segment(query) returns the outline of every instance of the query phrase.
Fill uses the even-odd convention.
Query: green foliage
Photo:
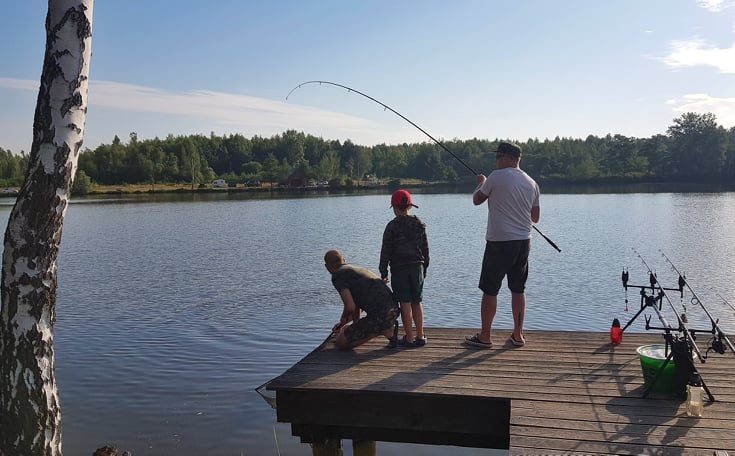
[[[668,133],[671,140],[669,150],[673,175],[683,177],[720,177],[727,160],[728,135],[726,130],[717,124],[714,114],[709,113],[703,114],[687,113],[674,120],[674,125],[668,128]],[[732,153],[733,144],[730,144],[730,152]]]
[[[282,134],[270,137],[233,135],[225,136],[205,135],[173,136],[143,140],[132,132],[126,145],[116,136],[111,142],[80,153],[79,167],[94,182],[111,185],[165,182],[180,183],[208,183],[217,176],[225,176],[229,183],[252,179],[273,183],[283,182],[298,168],[310,179],[331,181],[340,177],[340,187],[346,178],[354,182],[371,173],[381,178],[410,178],[428,181],[456,181],[471,177],[465,167],[433,142],[410,144],[362,146],[346,141],[326,140],[289,129]],[[519,143],[523,149],[522,168],[537,179],[559,179],[567,181],[587,181],[595,179],[637,179],[645,177],[674,180],[732,179],[735,175],[735,128],[726,129],[718,125],[713,114],[686,113],[673,121],[667,133],[645,138],[633,138],[620,135],[590,136],[584,139],[569,138],[531,139]],[[499,140],[474,139],[442,141],[451,151],[478,172],[488,174],[495,166],[493,151]],[[28,157],[0,149],[0,182],[5,181],[8,186],[19,186],[25,176]]]
[[[72,187],[72,195],[86,195],[92,191],[93,187],[92,179],[82,170],[78,168]]]
[[[254,161],[250,161],[242,165],[241,170],[243,175],[250,176],[259,176],[263,169],[263,165],[261,163]]]
[[[15,154],[10,151],[0,148],[0,184],[4,187],[20,187],[25,179],[25,175],[28,164],[28,158],[22,150],[20,154]]]

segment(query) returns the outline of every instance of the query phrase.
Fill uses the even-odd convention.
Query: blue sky
[[[643,137],[664,132],[683,111],[713,112],[724,127],[735,126],[735,0],[673,0],[559,1],[333,0],[289,1],[97,0],[94,8],[93,47],[85,146],[92,148],[135,131],[140,139],[192,133],[271,135],[292,129],[331,139],[350,139],[359,144],[414,142],[429,139],[396,116],[365,99],[335,87],[309,85],[284,98],[300,82],[317,79],[332,81],[358,89],[388,104],[438,138],[510,138],[519,140],[613,134]],[[17,152],[31,148],[33,115],[45,43],[46,0],[5,0],[3,10],[13,17],[0,28],[0,147]]]

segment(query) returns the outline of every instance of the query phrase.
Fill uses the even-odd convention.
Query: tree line
[[[272,182],[282,181],[297,169],[314,180],[356,180],[370,173],[382,178],[413,178],[429,181],[454,181],[470,177],[468,169],[431,141],[411,144],[362,146],[349,141],[328,140],[292,130],[273,136],[247,138],[239,134],[225,136],[209,135],[169,136],[164,139],[139,140],[134,132],[125,144],[116,136],[111,143],[85,150],[80,154],[77,180],[109,185],[206,182],[222,177],[229,182],[243,182],[250,179]],[[517,142],[523,149],[522,168],[540,181],[590,182],[597,180],[626,180],[699,181],[728,180],[735,177],[735,127],[727,129],[718,124],[714,114],[686,113],[674,120],[666,133],[640,138],[609,134],[603,137],[591,135],[584,139],[562,138]],[[479,172],[487,173],[494,168],[494,156],[490,153],[499,140],[474,139],[443,141],[455,155]],[[0,149],[0,178],[8,185],[17,185],[22,181],[27,161],[25,154],[17,155]]]
[[[25,173],[27,169],[28,161],[28,157],[22,150],[20,154],[15,154],[10,151],[0,148],[0,187],[19,187],[25,178]]]

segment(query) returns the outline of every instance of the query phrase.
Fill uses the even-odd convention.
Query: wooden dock
[[[413,442],[509,449],[511,454],[618,454],[735,455],[735,355],[727,351],[723,356],[712,352],[706,363],[696,365],[717,401],[705,403],[703,418],[687,417],[683,401],[655,394],[643,399],[643,377],[636,349],[640,345],[664,342],[660,333],[625,333],[622,345],[610,346],[608,333],[540,331],[526,331],[527,346],[514,348],[506,341],[510,331],[496,330],[492,349],[475,349],[461,343],[471,329],[427,329],[428,344],[421,348],[388,349],[382,337],[352,351],[339,351],[327,342],[267,385],[268,390],[276,391],[278,421],[292,423],[292,433],[310,444],[322,438]],[[707,335],[699,335],[700,348],[706,346]]]

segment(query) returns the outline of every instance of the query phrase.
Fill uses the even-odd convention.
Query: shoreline
[[[161,184],[153,188],[148,184],[133,184],[117,186],[107,185],[100,185],[94,190],[82,195],[78,194],[73,196],[151,195],[160,194],[208,194],[237,193],[263,196],[268,194],[283,195],[389,193],[401,187],[419,193],[471,193],[475,187],[474,182],[468,180],[452,182],[423,182],[415,180],[406,180],[399,183],[331,186],[307,186],[303,187],[271,186],[267,184],[259,187],[246,186],[242,184],[220,188],[212,188],[210,183],[205,187],[191,188],[191,184]],[[604,193],[673,193],[722,192],[735,191],[735,183],[725,182],[674,182],[652,181],[601,181],[567,182],[555,180],[538,180],[543,193],[549,194]],[[19,188],[10,188],[0,194],[0,197],[13,198],[18,196]]]
[[[108,189],[94,190],[86,195],[91,196],[129,194],[173,194],[238,193],[260,195],[274,194],[279,195],[387,193],[403,188],[420,193],[471,193],[476,187],[474,181],[440,182],[423,182],[409,180],[399,183],[360,185],[289,187],[283,186],[271,187],[267,185],[259,187],[242,186],[219,188],[206,187],[193,189],[189,186],[168,187],[152,189],[142,189],[140,185],[133,185]],[[719,182],[698,182],[624,181],[605,181],[566,182],[554,180],[543,180],[538,181],[543,193],[625,193],[720,192],[735,191],[735,183]]]

